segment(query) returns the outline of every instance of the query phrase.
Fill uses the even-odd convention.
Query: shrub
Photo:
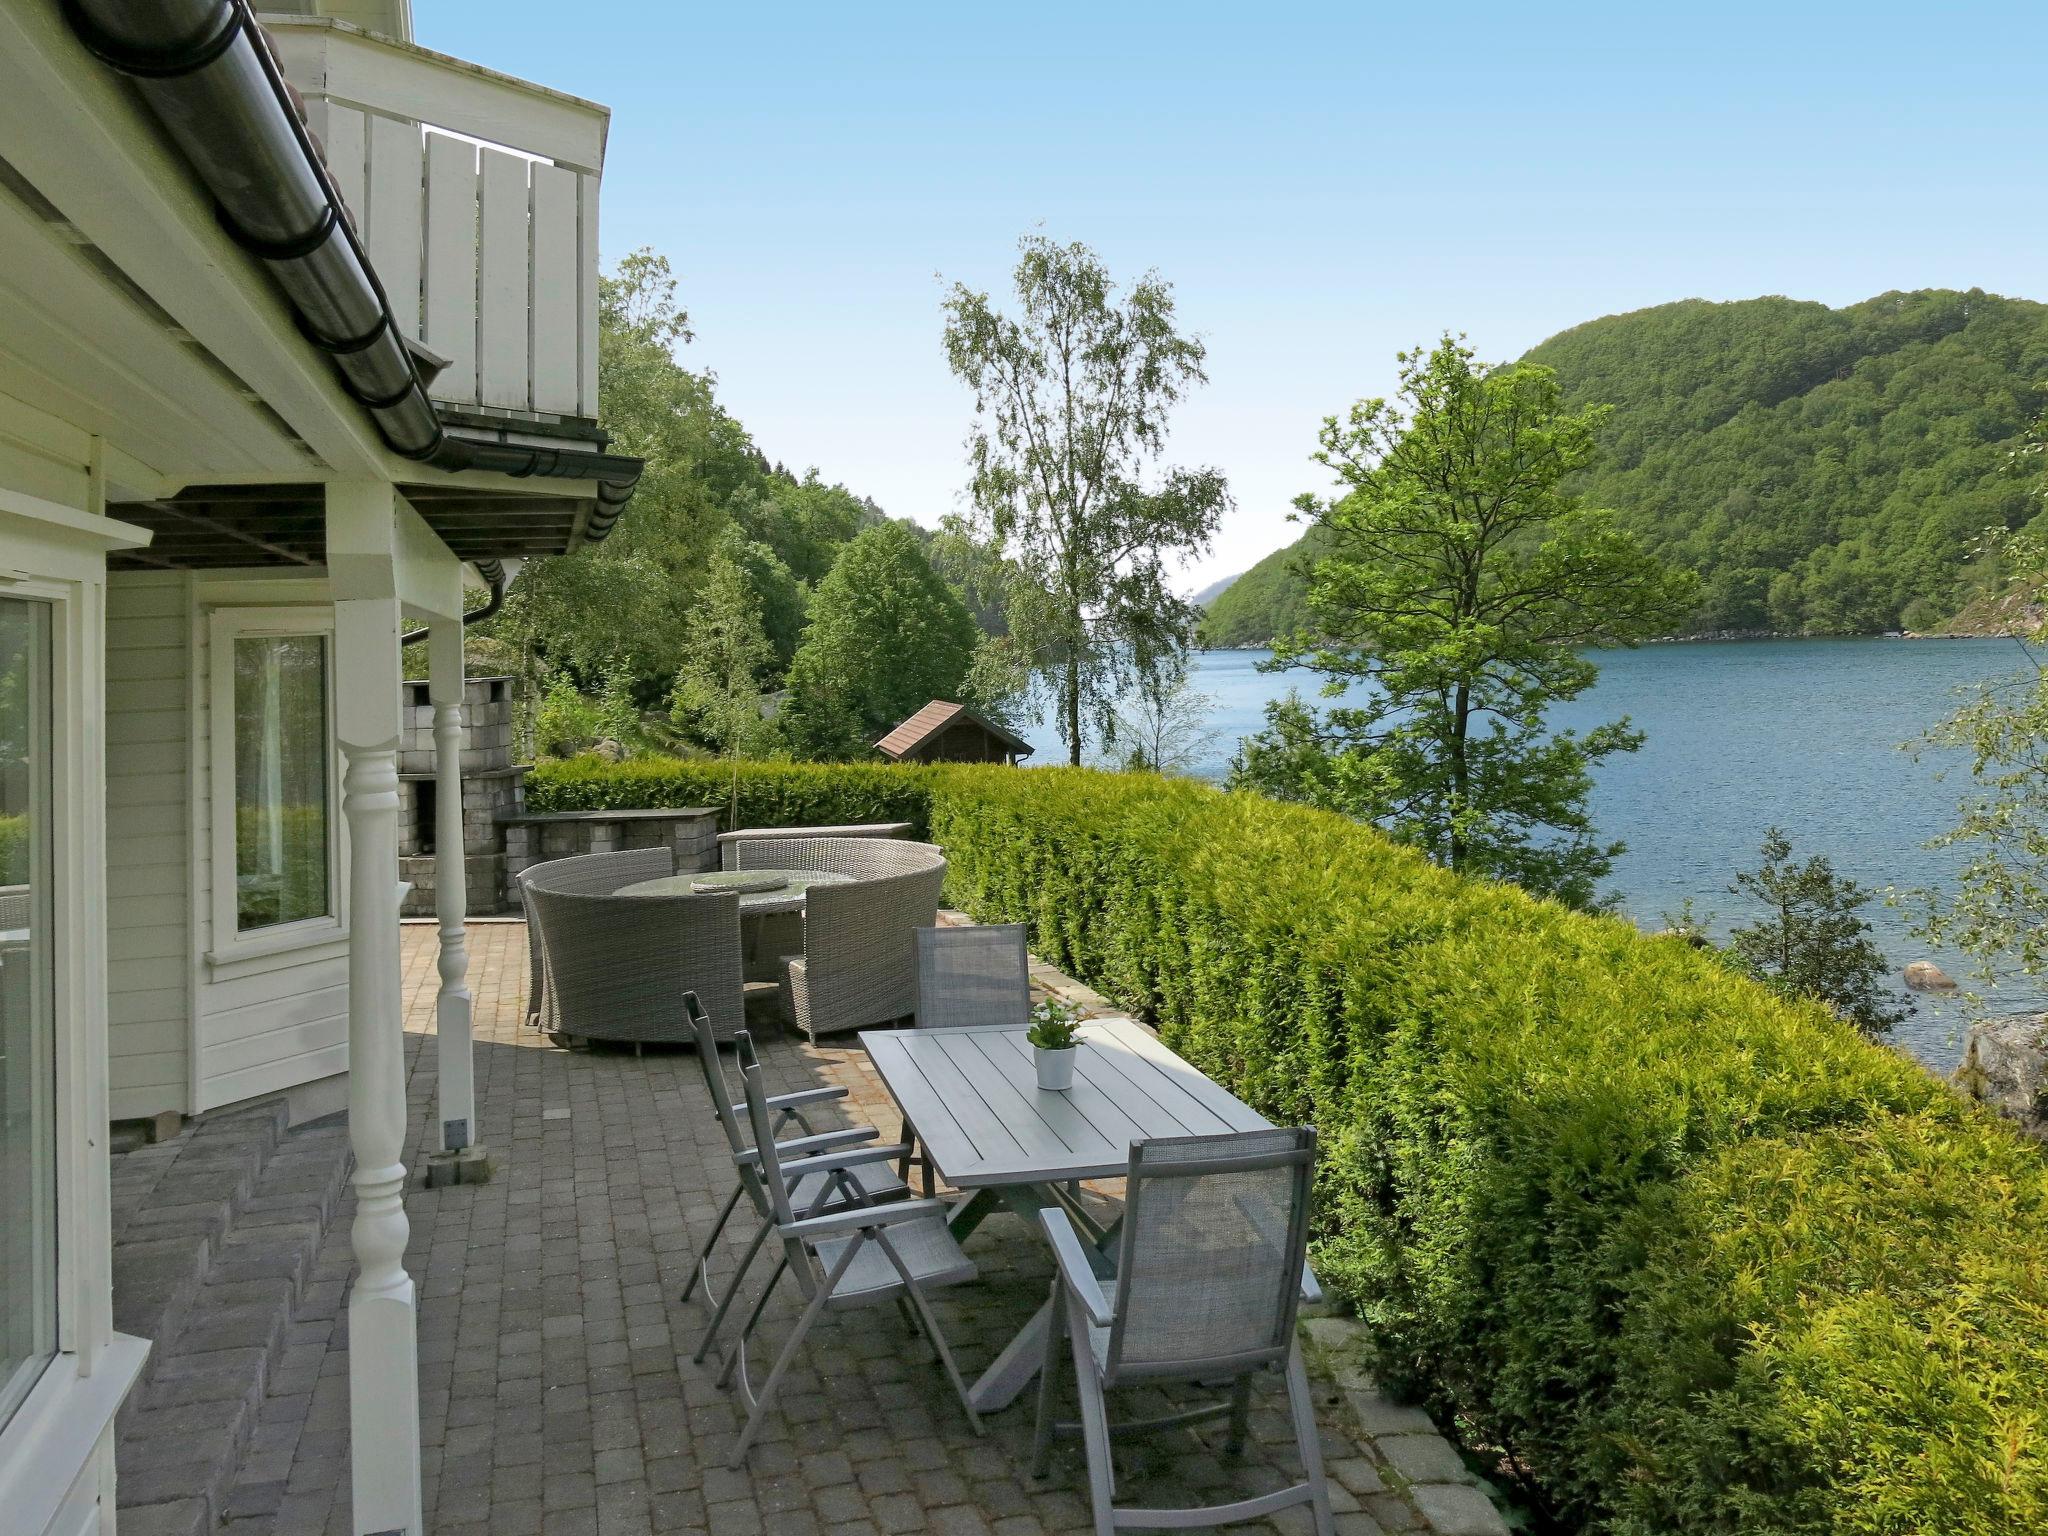
[[[543,756],[559,758],[587,752],[598,741],[607,738],[629,748],[644,745],[645,731],[631,695],[631,676],[622,666],[614,666],[606,675],[599,694],[581,694],[567,676],[558,672],[541,695],[534,715],[534,750]]]
[[[882,765],[812,765],[740,762],[738,772],[738,827],[844,824],[910,820],[923,835],[928,797],[923,770]],[[589,755],[538,765],[526,780],[526,806],[536,812],[726,805],[733,792],[733,766],[713,759],[639,758],[619,763]]]
[[[948,849],[950,899],[983,919],[1029,921],[1038,951],[1155,1020],[1170,1043],[1275,1119],[1315,1123],[1322,1135],[1316,1263],[1326,1283],[1373,1325],[1381,1372],[1474,1440],[1502,1448],[1551,1514],[1624,1536],[1658,1533],[2018,1532],[2048,1525],[2048,1177],[2037,1149],[1817,1006],[1785,1001],[1690,949],[1499,886],[1456,879],[1365,828],[1329,814],[1157,777],[1082,770],[756,766],[742,776],[745,821],[912,820]],[[691,766],[569,764],[545,772],[549,809],[693,790]]]

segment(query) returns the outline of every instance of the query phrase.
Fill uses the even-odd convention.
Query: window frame
[[[215,607],[208,616],[212,942],[206,958],[217,967],[346,942],[347,936],[345,849],[341,823],[341,761],[336,728],[335,629],[331,604],[295,606]],[[326,777],[328,910],[321,916],[244,931],[240,930],[236,880],[236,772],[234,646],[238,639],[315,635],[324,639],[325,723],[328,772]]]
[[[59,1011],[71,957],[63,930],[69,891],[60,874],[60,858],[67,849],[61,817],[68,816],[66,719],[61,689],[68,685],[67,652],[70,591],[66,587],[44,581],[13,579],[0,585],[0,601],[17,601],[41,610],[43,652],[41,675],[35,683],[46,742],[40,761],[32,765],[32,797],[43,820],[30,861],[43,867],[41,918],[49,933],[30,985],[49,1035],[38,1043],[44,1059],[37,1070],[48,1073],[49,1123],[47,1127],[52,1199],[47,1235],[52,1252],[38,1258],[38,1283],[50,1286],[50,1350],[23,1361],[18,1373],[0,1384],[14,1395],[11,1402],[0,1400],[0,1434],[22,1418],[56,1365],[72,1348],[71,1295],[74,1235],[67,1230],[65,1204],[73,1174],[66,1155],[72,1107],[67,1101],[70,1075]]]

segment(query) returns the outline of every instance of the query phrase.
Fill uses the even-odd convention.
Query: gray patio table
[[[819,870],[755,869],[742,871],[703,871],[641,881],[621,887],[615,894],[620,896],[689,894],[738,886],[743,936],[743,971],[748,981],[777,980],[784,951],[802,946],[801,932],[794,922],[775,924],[761,920],[803,912],[808,887],[849,883],[854,878],[846,874]],[[772,883],[772,889],[747,888]]]
[[[1022,1027],[863,1031],[860,1037],[879,1075],[916,1131],[940,1178],[965,1194],[948,1216],[953,1233],[963,1241],[986,1216],[1002,1209],[1017,1212],[1038,1232],[1037,1211],[1057,1204],[1079,1218],[1095,1240],[1097,1263],[1106,1277],[1120,1222],[1100,1225],[1062,1188],[1086,1180],[1123,1177],[1133,1140],[1268,1129],[1271,1123],[1158,1041],[1152,1033],[1128,1017],[1103,1017],[1083,1023],[1072,1091],[1039,1091],[1031,1048]],[[1040,1367],[1052,1311],[1047,1302],[974,1383],[969,1394],[977,1412],[994,1412],[1014,1401]]]

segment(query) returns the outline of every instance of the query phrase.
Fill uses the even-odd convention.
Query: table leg
[[[1042,1304],[1026,1324],[976,1380],[969,1391],[969,1400],[977,1413],[994,1413],[1014,1402],[1042,1367],[1047,1335],[1052,1323],[1052,1302]],[[1033,1222],[1039,1209],[1065,1206],[1054,1191],[1031,1187],[1002,1190],[1000,1203]],[[1112,1222],[1094,1241],[1095,1251],[1104,1258],[1097,1271],[1109,1272],[1107,1256],[1117,1240],[1121,1219]],[[982,1216],[998,1203],[992,1200]]]
[[[947,1216],[948,1227],[956,1240],[964,1243],[986,1217],[996,1212],[1003,1204],[997,1191],[986,1187],[975,1190],[951,1207]]]
[[[969,1389],[969,1401],[977,1413],[990,1414],[1005,1408],[1021,1394],[1041,1368],[1052,1317],[1052,1303],[1042,1303],[1022,1330],[1011,1340]]]

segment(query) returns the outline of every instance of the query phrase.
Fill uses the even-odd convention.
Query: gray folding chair
[[[1139,1142],[1131,1147],[1114,1301],[1107,1298],[1065,1210],[1050,1207],[1040,1213],[1058,1268],[1040,1392],[1034,1471],[1046,1475],[1055,1432],[1079,1432],[1085,1441],[1096,1536],[1110,1536],[1119,1527],[1191,1528],[1246,1523],[1300,1503],[1310,1504],[1317,1536],[1332,1536],[1334,1526],[1307,1380],[1294,1335],[1298,1302],[1313,1284],[1305,1265],[1314,1156],[1314,1130],[1296,1128]],[[1229,1504],[1190,1509],[1117,1508],[1105,1390],[1136,1382],[1233,1383],[1229,1399],[1146,1422],[1118,1424],[1117,1432],[1182,1424],[1228,1415],[1230,1454],[1243,1450],[1254,1376],[1277,1368],[1282,1370],[1305,1479],[1296,1485]],[[1055,1380],[1063,1351],[1071,1356],[1080,1406],[1079,1424],[1054,1423]]]
[[[845,1088],[828,1086],[771,1096],[768,1101],[776,1138],[793,1124],[802,1135],[777,1142],[792,1208],[807,1215],[903,1197],[908,1187],[885,1163],[862,1162],[815,1171],[807,1160],[811,1155],[842,1150],[875,1141],[879,1133],[870,1126],[815,1133],[803,1110],[846,1097]],[[760,1175],[751,1140],[742,1132],[738,1110],[732,1101],[714,1027],[693,992],[684,996],[707,1092],[730,1147],[738,1177],[697,1257],[680,1299],[688,1301],[701,1280],[708,1300],[715,1292],[709,1261],[742,1196],[748,1196],[757,1212],[769,1206],[757,1187]],[[770,1232],[772,1222],[765,1216],[715,1305],[693,1358],[700,1363],[709,1352],[747,1274]],[[750,1033],[741,1029],[732,1040],[742,1070],[758,1065]]]
[[[746,1183],[749,1194],[762,1201],[783,1244],[783,1254],[718,1375],[721,1387],[734,1378],[749,1414],[729,1464],[742,1466],[795,1355],[820,1312],[897,1303],[931,1343],[977,1435],[983,1428],[925,1293],[974,1279],[977,1270],[948,1229],[944,1202],[926,1199],[853,1206],[819,1215],[798,1216],[772,1127],[772,1113],[761,1069],[757,1063],[743,1070],[746,1100],[758,1159],[759,1178]],[[806,1304],[758,1394],[753,1387],[746,1360],[747,1343],[784,1273],[794,1273]],[[892,1144],[821,1153],[797,1166],[824,1171],[895,1159],[905,1149]]]
[[[953,1028],[983,1026],[1023,1027],[1029,1023],[1031,1008],[1027,930],[1023,923],[944,927],[923,927],[916,929],[917,993],[915,1022],[918,1028]],[[929,1197],[933,1191],[933,1173],[908,1120],[904,1119],[899,1137],[914,1148],[897,1172],[907,1180],[912,1164],[921,1170],[920,1192]]]

